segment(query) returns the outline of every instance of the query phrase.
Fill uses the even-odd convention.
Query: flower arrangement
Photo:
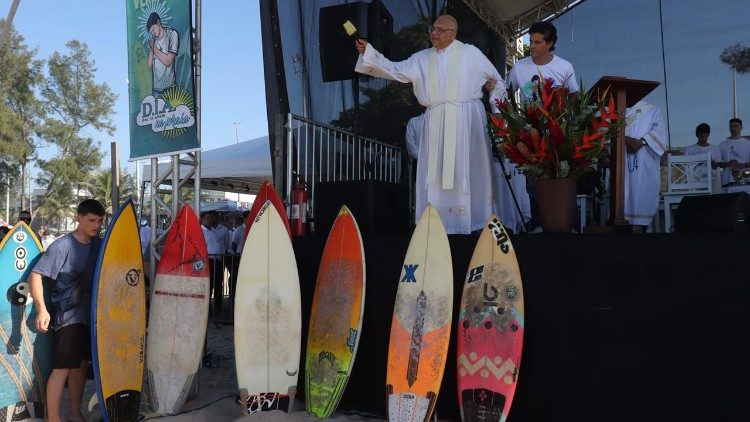
[[[617,113],[612,95],[606,92],[598,96],[594,93],[583,93],[579,99],[569,98],[569,90],[564,87],[554,87],[551,78],[539,84],[538,102],[519,103],[513,98],[496,103],[500,112],[490,116],[488,126],[494,154],[501,159],[505,156],[532,180],[542,179],[577,178],[592,170],[597,162],[605,156],[608,142],[616,137],[621,125],[621,118]]]

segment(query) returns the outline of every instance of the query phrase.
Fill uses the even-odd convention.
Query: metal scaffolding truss
[[[516,46],[516,40],[524,35],[534,22],[553,19],[585,0],[548,0],[544,1],[532,0],[512,0],[508,1],[488,0],[463,0],[467,6],[471,9],[497,33],[506,41],[506,64],[512,66],[520,53]]]

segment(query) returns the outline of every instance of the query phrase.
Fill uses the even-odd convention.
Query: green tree
[[[28,201],[23,190],[18,188],[18,182],[25,180],[26,174],[35,155],[36,147],[34,136],[44,115],[43,106],[35,94],[42,82],[43,61],[35,59],[36,50],[29,49],[20,35],[11,28],[8,32],[7,42],[0,49],[0,63],[3,63],[3,70],[0,74],[0,177],[5,183],[12,181],[10,185],[21,197],[21,208],[27,208]]]
[[[96,68],[87,45],[76,40],[67,42],[68,54],[54,53],[48,60],[48,75],[42,91],[50,116],[46,118],[42,129],[38,132],[40,137],[56,148],[56,153],[51,159],[38,159],[40,172],[36,180],[38,185],[46,191],[39,204],[43,206],[46,200],[65,190],[70,190],[86,181],[89,173],[99,167],[102,157],[98,141],[86,135],[86,130],[92,129],[105,132],[112,136],[115,127],[112,121],[114,103],[117,97],[106,83],[97,84],[95,80]]]
[[[50,228],[61,228],[62,223],[68,218],[72,219],[75,215],[75,210],[77,205],[73,190],[60,190],[53,195],[47,197],[45,201],[33,207],[37,216],[41,216],[44,220],[44,225]]]
[[[98,169],[91,172],[87,180],[83,185],[90,194],[92,198],[96,199],[104,205],[107,215],[107,222],[109,216],[111,216],[119,205],[112,206],[111,195],[112,197],[112,174],[111,169]],[[130,196],[135,196],[135,178],[127,172],[120,174],[120,198],[122,202]]]
[[[742,74],[750,72],[750,47],[741,46],[739,43],[726,48],[725,48],[720,56],[722,62],[729,65],[732,68],[738,73]]]

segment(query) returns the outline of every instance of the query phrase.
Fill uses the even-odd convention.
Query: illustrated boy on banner
[[[174,63],[178,52],[179,42],[179,35],[176,30],[162,25],[160,15],[153,11],[149,16],[146,25],[146,29],[153,36],[149,42],[148,53],[149,51],[148,64],[152,71],[152,82],[153,96],[158,99],[166,89],[175,84],[175,68]]]

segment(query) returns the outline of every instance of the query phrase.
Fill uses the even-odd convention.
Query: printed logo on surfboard
[[[142,271],[137,269],[130,269],[126,274],[125,279],[126,283],[131,286],[137,286],[139,282],[140,276],[140,275]]]
[[[205,266],[205,261],[203,260],[196,260],[198,261],[194,261],[192,266],[193,272],[200,272],[204,270]]]
[[[26,258],[28,254],[27,249],[23,246],[18,246],[14,251],[15,262],[14,262],[16,270],[22,273],[26,268],[28,264]]]
[[[24,281],[21,281],[12,285],[11,285],[7,292],[6,298],[12,306],[23,306],[32,302],[32,299],[30,295],[30,287],[28,283]]]
[[[493,218],[492,222],[489,223],[487,227],[490,229],[497,243],[497,245],[504,254],[508,254],[511,250],[511,246],[509,237],[502,225],[497,218]]]
[[[254,220],[254,222],[258,223],[260,219],[267,210],[271,205],[271,201],[269,200],[267,200],[262,207]]]
[[[402,283],[407,282],[411,282],[415,283],[417,282],[416,277],[416,269],[417,269],[419,265],[417,264],[405,264],[403,265],[404,271],[404,275],[402,279],[401,280]]]
[[[27,234],[23,231],[19,231],[15,233],[13,238],[16,243],[22,243],[26,241],[27,239]]]

